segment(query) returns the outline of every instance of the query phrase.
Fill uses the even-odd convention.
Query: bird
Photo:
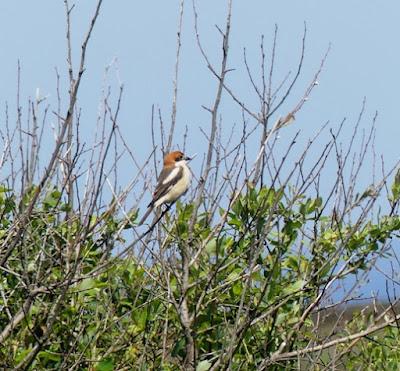
[[[164,204],[170,204],[174,202],[188,190],[191,182],[191,171],[187,164],[192,159],[180,151],[174,151],[165,155],[163,164],[164,164],[163,168],[157,180],[157,184],[151,202],[148,204],[146,212],[138,224],[138,225],[142,225],[152,211]]]

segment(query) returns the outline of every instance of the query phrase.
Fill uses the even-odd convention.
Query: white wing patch
[[[164,185],[168,183],[174,179],[178,174],[180,170],[179,167],[175,167],[170,173],[162,182],[163,186]]]

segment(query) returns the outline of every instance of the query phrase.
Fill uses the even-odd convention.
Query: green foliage
[[[391,197],[392,201],[398,201],[400,197],[400,170],[398,170],[395,176],[394,181],[391,188],[392,192],[392,193]]]
[[[129,215],[129,223],[109,213],[93,215],[88,219],[71,210],[58,189],[49,189],[31,214],[20,242],[8,260],[7,273],[2,275],[0,306],[8,309],[0,311],[0,329],[4,327],[19,310],[32,300],[24,319],[17,324],[0,349],[0,363],[2,367],[14,368],[32,352],[39,339],[46,338],[30,365],[32,369],[39,370],[76,368],[103,371],[122,369],[178,369],[187,355],[187,338],[181,319],[182,297],[187,304],[197,355],[196,371],[209,370],[216,358],[232,369],[255,369],[285,342],[288,350],[300,349],[315,340],[314,321],[310,314],[303,317],[306,309],[316,298],[327,280],[335,274],[338,263],[348,260],[347,274],[354,274],[365,269],[372,256],[400,227],[400,219],[396,216],[383,217],[376,223],[369,221],[361,225],[338,223],[323,213],[323,199],[300,196],[289,202],[284,189],[256,188],[249,186],[246,193],[240,194],[229,210],[219,210],[227,218],[217,229],[210,224],[207,213],[198,215],[192,229],[190,223],[195,205],[178,203],[176,219],[167,216],[164,226],[165,238],[159,257],[144,263],[132,256],[121,259],[112,254],[113,248],[123,246],[125,241],[118,232],[130,227],[138,214]],[[34,185],[17,205],[15,195],[8,189],[0,186],[0,243],[4,242],[13,231],[19,209],[28,206],[35,189]],[[356,353],[387,370],[400,359],[377,342],[362,341]],[[394,346],[398,329],[386,329],[385,342]],[[182,287],[182,265],[188,264],[189,287]],[[348,361],[355,370],[359,364],[355,357],[349,356]],[[162,260],[163,254],[172,256],[175,263],[166,267],[168,259]],[[295,366],[297,360],[285,362],[285,367]],[[56,316],[54,323],[49,325],[52,315]],[[79,239],[79,249],[73,243]]]
[[[343,363],[346,370],[372,369],[377,370],[397,370],[399,366],[400,362],[399,328],[395,325],[370,335],[366,338],[360,338],[354,346],[350,349],[346,349],[346,345],[341,347],[341,351],[345,350],[343,358]],[[373,323],[374,319],[372,313],[364,314],[360,312],[358,316],[355,312],[354,318],[347,326],[346,330],[355,333],[359,331],[364,330],[367,323]],[[364,366],[369,365],[369,368]]]

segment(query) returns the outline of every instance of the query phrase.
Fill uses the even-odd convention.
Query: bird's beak
[[[188,156],[187,155],[184,159],[187,161],[190,161],[194,159],[195,158],[197,154],[194,154],[194,155],[190,157]]]

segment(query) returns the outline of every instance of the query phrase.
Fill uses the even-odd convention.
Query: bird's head
[[[174,166],[178,163],[182,161],[189,161],[192,159],[191,158],[186,156],[183,152],[179,151],[175,151],[168,153],[164,158],[164,166],[167,167]]]

